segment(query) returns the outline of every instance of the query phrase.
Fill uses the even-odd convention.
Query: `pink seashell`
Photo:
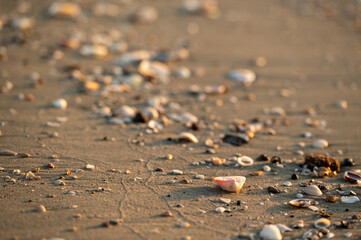
[[[247,179],[243,176],[231,176],[229,177],[216,177],[214,180],[223,190],[231,192],[236,192],[236,193],[240,191],[246,180]]]

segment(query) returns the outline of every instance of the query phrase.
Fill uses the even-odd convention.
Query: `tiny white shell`
[[[172,170],[172,173],[175,175],[183,175],[184,174],[183,171],[175,169],[176,170]]]
[[[252,166],[254,162],[253,159],[247,156],[241,156],[243,157],[239,157],[237,161],[240,166]]]
[[[96,167],[94,165],[88,164],[84,167],[88,170],[92,170]]]
[[[281,233],[286,232],[294,231],[292,229],[283,224],[276,224],[276,225],[280,231]]]
[[[331,221],[325,218],[321,218],[319,219],[314,222],[314,226],[317,228],[327,228],[331,225]]]
[[[197,143],[200,141],[191,133],[187,132],[183,132],[179,134],[175,139],[176,141],[181,142],[188,142]]]
[[[97,44],[93,44],[95,45],[85,45],[80,48],[80,54],[86,57],[105,57],[108,53],[108,49],[103,45]]]
[[[204,179],[206,177],[203,175],[196,175],[195,178],[198,179]]]
[[[320,149],[327,148],[329,145],[328,141],[324,139],[319,139],[315,141],[314,141],[311,146],[313,147],[311,148],[318,148]]]
[[[256,79],[256,75],[255,72],[252,71],[247,69],[239,69],[235,70],[231,70],[228,74],[228,77],[232,79],[242,83],[246,86],[250,86],[255,80]]]
[[[315,185],[310,185],[304,189],[303,190],[306,194],[314,196],[321,196],[323,194],[321,190]]]
[[[264,167],[263,165],[263,170],[266,172],[270,172],[271,171],[271,167],[267,165],[265,165]]]
[[[261,231],[259,235],[260,238],[266,240],[281,240],[282,238],[281,232],[280,232],[279,228],[275,225],[269,225],[265,227],[261,230]]]
[[[223,207],[218,207],[214,210],[218,213],[223,213],[226,209]]]
[[[58,99],[57,98],[54,102],[53,100],[52,106],[55,108],[62,109],[66,109],[67,107],[67,101],[65,99],[61,98]]]
[[[355,203],[361,200],[356,196],[346,197],[348,196],[342,196],[341,198],[341,202],[344,203],[348,203],[350,204]]]

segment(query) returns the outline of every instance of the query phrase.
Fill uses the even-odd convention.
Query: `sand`
[[[19,16],[30,16],[36,21],[26,44],[7,44],[10,38],[21,31],[4,27],[0,32],[0,40],[7,49],[8,60],[0,62],[1,82],[10,81],[14,86],[10,92],[0,94],[0,122],[4,123],[1,127],[0,150],[9,149],[18,153],[30,153],[30,158],[0,156],[0,167],[5,168],[0,173],[1,188],[0,195],[0,239],[46,239],[54,237],[69,239],[226,239],[245,233],[258,234],[267,223],[279,223],[288,225],[295,220],[304,220],[306,227],[282,234],[285,239],[301,239],[304,232],[315,227],[313,223],[321,215],[306,208],[293,208],[288,203],[304,188],[298,185],[312,181],[330,184],[330,194],[340,196],[334,189],[340,185],[345,189],[361,194],[360,186],[343,180],[343,172],[360,168],[361,116],[360,78],[361,74],[361,40],[354,1],[218,1],[220,15],[215,20],[204,16],[184,14],[179,10],[183,1],[124,1],[114,2],[121,8],[116,16],[94,16],[92,9],[97,1],[78,1],[84,14],[76,19],[52,18],[46,14],[50,1],[29,1],[32,7],[23,13],[18,13],[17,6],[22,2],[0,0],[0,15],[10,19]],[[189,46],[190,56],[188,60],[171,63],[170,68],[185,66],[193,70],[202,67],[205,71],[204,77],[172,78],[170,83],[153,85],[149,88],[134,89],[128,93],[115,93],[107,97],[79,93],[77,81],[68,78],[62,67],[77,64],[87,73],[99,65],[109,70],[114,67],[113,60],[122,54],[112,54],[100,59],[82,57],[77,50],[65,50],[58,47],[59,41],[77,31],[84,32],[88,43],[92,35],[115,29],[125,35],[131,49],[161,50],[175,49],[182,41]],[[182,107],[181,112],[189,112],[195,115],[205,124],[199,131],[191,131],[182,123],[175,122],[155,134],[146,134],[146,124],[111,125],[94,111],[95,106],[108,106],[114,109],[124,103],[131,106],[137,106],[155,95],[162,95]],[[208,138],[218,141],[224,133],[232,133],[228,126],[236,119],[250,120],[255,119],[275,119],[276,136],[269,135],[267,130],[255,133],[255,137],[247,144],[237,147],[220,142],[215,154],[205,154],[204,141]],[[335,157],[342,162],[344,158],[353,158],[356,164],[352,167],[343,167],[337,176],[322,178],[301,175],[299,180],[291,180],[291,176],[304,160],[304,156],[310,153],[325,154]],[[227,159],[239,153],[256,159],[261,154],[281,157],[286,162],[282,168],[258,160],[251,167],[214,166],[210,164],[195,166],[191,163],[216,157]],[[318,207],[331,215],[330,219],[333,224],[359,214],[361,203],[347,204],[326,202],[324,194],[318,197],[309,196],[320,203]],[[153,24],[133,25],[126,20],[128,15],[141,5],[151,5],[157,9],[159,17]],[[247,180],[240,193],[227,193],[217,186],[210,177],[246,175]],[[228,93],[213,96],[209,95],[202,101],[186,93],[193,83],[201,86],[223,84],[229,87]],[[249,88],[225,76],[228,71],[238,68],[252,69],[256,74],[257,79]],[[331,227],[336,239],[344,238],[344,233],[352,233],[351,239],[360,239],[361,227],[358,219],[349,228]],[[199,139],[199,143],[177,143],[167,140],[184,131],[190,131]],[[43,87],[33,88],[28,75],[37,71],[46,81]],[[60,49],[64,54],[63,59],[57,60],[41,57],[46,49]],[[24,175],[12,173],[16,168],[25,173],[39,167],[41,172],[33,172],[42,179],[35,181],[27,180]],[[58,98],[65,98],[69,104],[66,110],[50,108],[50,103]],[[231,199],[230,212],[216,213],[215,208],[227,205],[216,200],[220,197]],[[286,110],[286,116],[268,116],[264,110],[278,106]],[[317,139],[326,139],[330,145],[327,149],[314,149],[309,146]],[[307,118],[326,121],[326,127],[311,127],[304,123]],[[266,67],[256,67],[250,62],[260,55],[268,60]],[[67,121],[54,128],[47,126],[47,121],[56,121],[57,117],[66,117]],[[251,172],[262,170],[265,164],[274,170],[250,177]],[[103,223],[120,218],[121,224],[104,228]],[[34,95],[33,101],[19,100],[18,93]],[[272,195],[266,189],[273,184],[282,192]],[[335,104],[341,100],[347,101],[348,109],[340,109]],[[87,164],[95,165],[95,169],[76,173],[75,169],[84,169]],[[58,186],[53,183],[62,176],[66,186]],[[301,133],[312,132],[315,138],[302,138]],[[170,175],[173,169],[182,170],[184,175]],[[312,107],[316,114],[312,117],[304,111]],[[45,213],[35,211],[41,204],[47,209]],[[166,211],[172,211],[173,217],[159,216]],[[255,94],[255,101],[246,100],[249,93]],[[175,157],[169,161],[162,157],[170,153]],[[196,174],[205,175],[205,179],[193,179]],[[183,223],[188,222],[190,227],[180,227],[179,223]],[[182,179],[192,180],[190,184],[181,183]],[[292,187],[281,186],[286,182],[292,182]],[[195,34],[193,27],[198,26],[200,31]],[[163,168],[165,172],[156,172],[155,168]],[[48,136],[55,132],[59,133],[58,137]],[[46,168],[51,162],[56,168]],[[243,201],[239,207],[236,201]],[[76,174],[77,180],[70,179]],[[75,191],[75,196],[67,191]],[[9,182],[12,177],[16,183]]]

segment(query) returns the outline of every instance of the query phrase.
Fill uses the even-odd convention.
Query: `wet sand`
[[[0,15],[10,19],[20,15],[34,17],[35,25],[25,44],[7,44],[10,37],[22,31],[4,27],[0,32],[0,40],[7,49],[8,60],[0,62],[1,82],[10,81],[15,86],[9,92],[0,94],[0,118],[1,125],[0,150],[9,149],[18,153],[30,153],[30,158],[0,156],[0,179],[1,183],[0,202],[0,239],[46,239],[54,237],[71,239],[227,239],[243,233],[259,233],[266,223],[290,225],[294,220],[304,220],[306,227],[283,233],[285,239],[302,239],[302,234],[313,227],[313,223],[321,214],[305,208],[294,208],[288,204],[303,188],[299,184],[313,181],[329,185],[329,194],[340,196],[335,190],[340,184],[343,190],[351,190],[360,195],[360,185],[347,182],[343,178],[344,171],[360,169],[361,121],[360,77],[361,73],[361,45],[355,5],[353,1],[257,1],[218,1],[220,16],[214,20],[204,16],[184,14],[179,10],[183,1],[126,1],[119,3],[120,11],[115,17],[98,17],[91,13],[96,1],[79,1],[84,15],[75,19],[52,18],[45,14],[51,2],[31,1],[31,9],[23,13],[16,13],[18,2],[1,0]],[[176,48],[181,42],[187,43],[190,53],[189,60],[169,63],[171,70],[184,65],[192,70],[202,67],[205,71],[204,77],[172,78],[169,84],[156,83],[147,88],[133,89],[128,93],[113,93],[106,97],[79,93],[77,81],[68,77],[69,73],[63,71],[64,66],[79,64],[84,72],[90,72],[99,65],[108,71],[114,67],[113,60],[122,54],[112,54],[100,59],[82,57],[77,50],[62,49],[57,46],[61,39],[79,31],[87,35],[87,43],[95,33],[107,33],[111,28],[123,33],[131,49],[159,50]],[[189,130],[184,123],[174,122],[156,134],[147,134],[145,124],[111,125],[95,111],[100,105],[115,109],[123,104],[137,107],[150,98],[158,95],[166,96],[170,102],[179,104],[182,112],[190,112],[199,118],[202,126],[199,131]],[[215,154],[205,154],[204,141],[208,138],[218,141],[225,133],[233,133],[229,128],[236,118],[250,121],[256,118],[263,120],[274,118],[276,135],[270,135],[266,129],[256,133],[249,143],[238,147],[219,141]],[[342,162],[344,158],[353,158],[356,165],[352,167],[343,167],[337,176],[322,178],[300,175],[300,180],[290,180],[295,168],[301,170],[304,157],[299,150],[306,155],[310,153],[331,155]],[[216,166],[209,164],[194,166],[193,162],[204,161],[213,157],[230,158],[236,154],[242,154],[256,159],[259,155],[278,156],[285,161],[283,168],[257,161],[250,167]],[[360,214],[361,202],[350,204],[325,202],[326,193],[321,196],[304,196],[319,201],[318,207],[331,215],[330,220],[333,224]],[[128,15],[141,5],[152,5],[158,10],[158,19],[152,24],[134,25],[127,21]],[[246,175],[247,180],[240,193],[227,193],[217,186],[210,177]],[[201,86],[224,84],[230,88],[226,94],[209,95],[202,101],[187,93],[193,83]],[[249,88],[225,76],[229,71],[238,68],[252,69],[258,77]],[[351,239],[360,239],[361,227],[359,218],[347,229],[334,226],[330,228],[336,239],[344,238],[344,233],[352,233]],[[191,131],[200,142],[182,144],[167,140],[184,131]],[[46,81],[43,87],[33,88],[28,76],[37,71]],[[58,60],[41,57],[46,50],[61,49],[65,56]],[[40,172],[33,172],[42,180],[32,181],[12,171],[18,169],[25,173],[39,167]],[[230,212],[216,213],[215,208],[227,205],[214,200],[220,197],[231,199]],[[64,110],[52,108],[48,105],[57,98],[65,98],[69,106]],[[277,106],[286,110],[285,116],[269,116],[264,111]],[[309,147],[316,139],[327,139],[329,148],[317,149]],[[326,127],[310,127],[304,121],[308,118],[326,121]],[[267,58],[267,66],[260,68],[251,64],[251,60],[260,56]],[[54,128],[47,126],[47,121],[56,121],[56,117],[66,117],[67,121]],[[249,176],[251,172],[262,170],[265,164],[273,169],[258,176]],[[18,100],[18,93],[34,95],[34,101]],[[118,218],[122,222],[116,226],[104,227],[102,223]],[[275,184],[282,193],[271,195],[266,189]],[[191,34],[188,29],[191,23],[199,25],[199,33]],[[83,169],[88,164],[94,165],[96,169],[75,173],[75,169]],[[348,109],[337,108],[336,103],[341,100],[347,101]],[[63,176],[66,186],[58,186],[53,183]],[[314,133],[314,138],[301,138],[304,132]],[[171,175],[173,168],[183,171],[184,175]],[[161,217],[162,212],[172,211],[173,217]],[[314,108],[314,117],[304,112],[307,108]],[[246,100],[249,93],[255,94],[255,101]],[[35,210],[42,204],[47,211],[42,213]],[[175,159],[167,160],[161,157],[171,153]],[[193,179],[196,174],[205,175],[206,179]],[[190,227],[178,227],[180,223],[188,222]],[[55,169],[46,168],[48,163],[55,164]],[[292,187],[281,186],[286,182],[292,182]],[[190,184],[183,184],[182,179],[192,180]],[[163,168],[165,172],[156,172],[155,168]],[[58,155],[58,160],[51,159],[51,155]],[[59,137],[49,137],[56,131]],[[70,179],[76,174],[77,180]],[[75,196],[67,191],[75,191]]]

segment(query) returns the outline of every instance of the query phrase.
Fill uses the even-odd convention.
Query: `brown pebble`
[[[53,155],[49,158],[54,159],[58,159],[58,156],[57,155]]]
[[[332,202],[331,203],[337,202],[335,201],[340,197],[329,195],[327,195],[325,199],[327,203],[328,202]]]
[[[20,154],[20,157],[23,158],[27,158],[31,157],[31,155],[27,153]]]
[[[110,227],[110,223],[107,221],[103,223],[102,226],[105,227]]]
[[[250,175],[253,176],[260,176],[262,173],[262,171],[258,171],[256,172],[251,172]]]
[[[78,228],[76,227],[74,227],[70,230],[73,232],[79,231],[78,230]]]
[[[192,181],[187,179],[184,179],[180,180],[180,182],[186,184],[190,184],[191,182]]]
[[[72,172],[68,171],[67,170],[66,175],[71,175],[71,173]]]
[[[47,165],[47,169],[48,168],[54,169],[55,167],[52,163],[48,163]]]
[[[172,217],[173,215],[169,210],[167,211],[162,213],[160,216],[165,217]]]
[[[30,102],[31,101],[33,101],[35,97],[33,96],[35,95],[29,94],[26,95],[26,100]]]

